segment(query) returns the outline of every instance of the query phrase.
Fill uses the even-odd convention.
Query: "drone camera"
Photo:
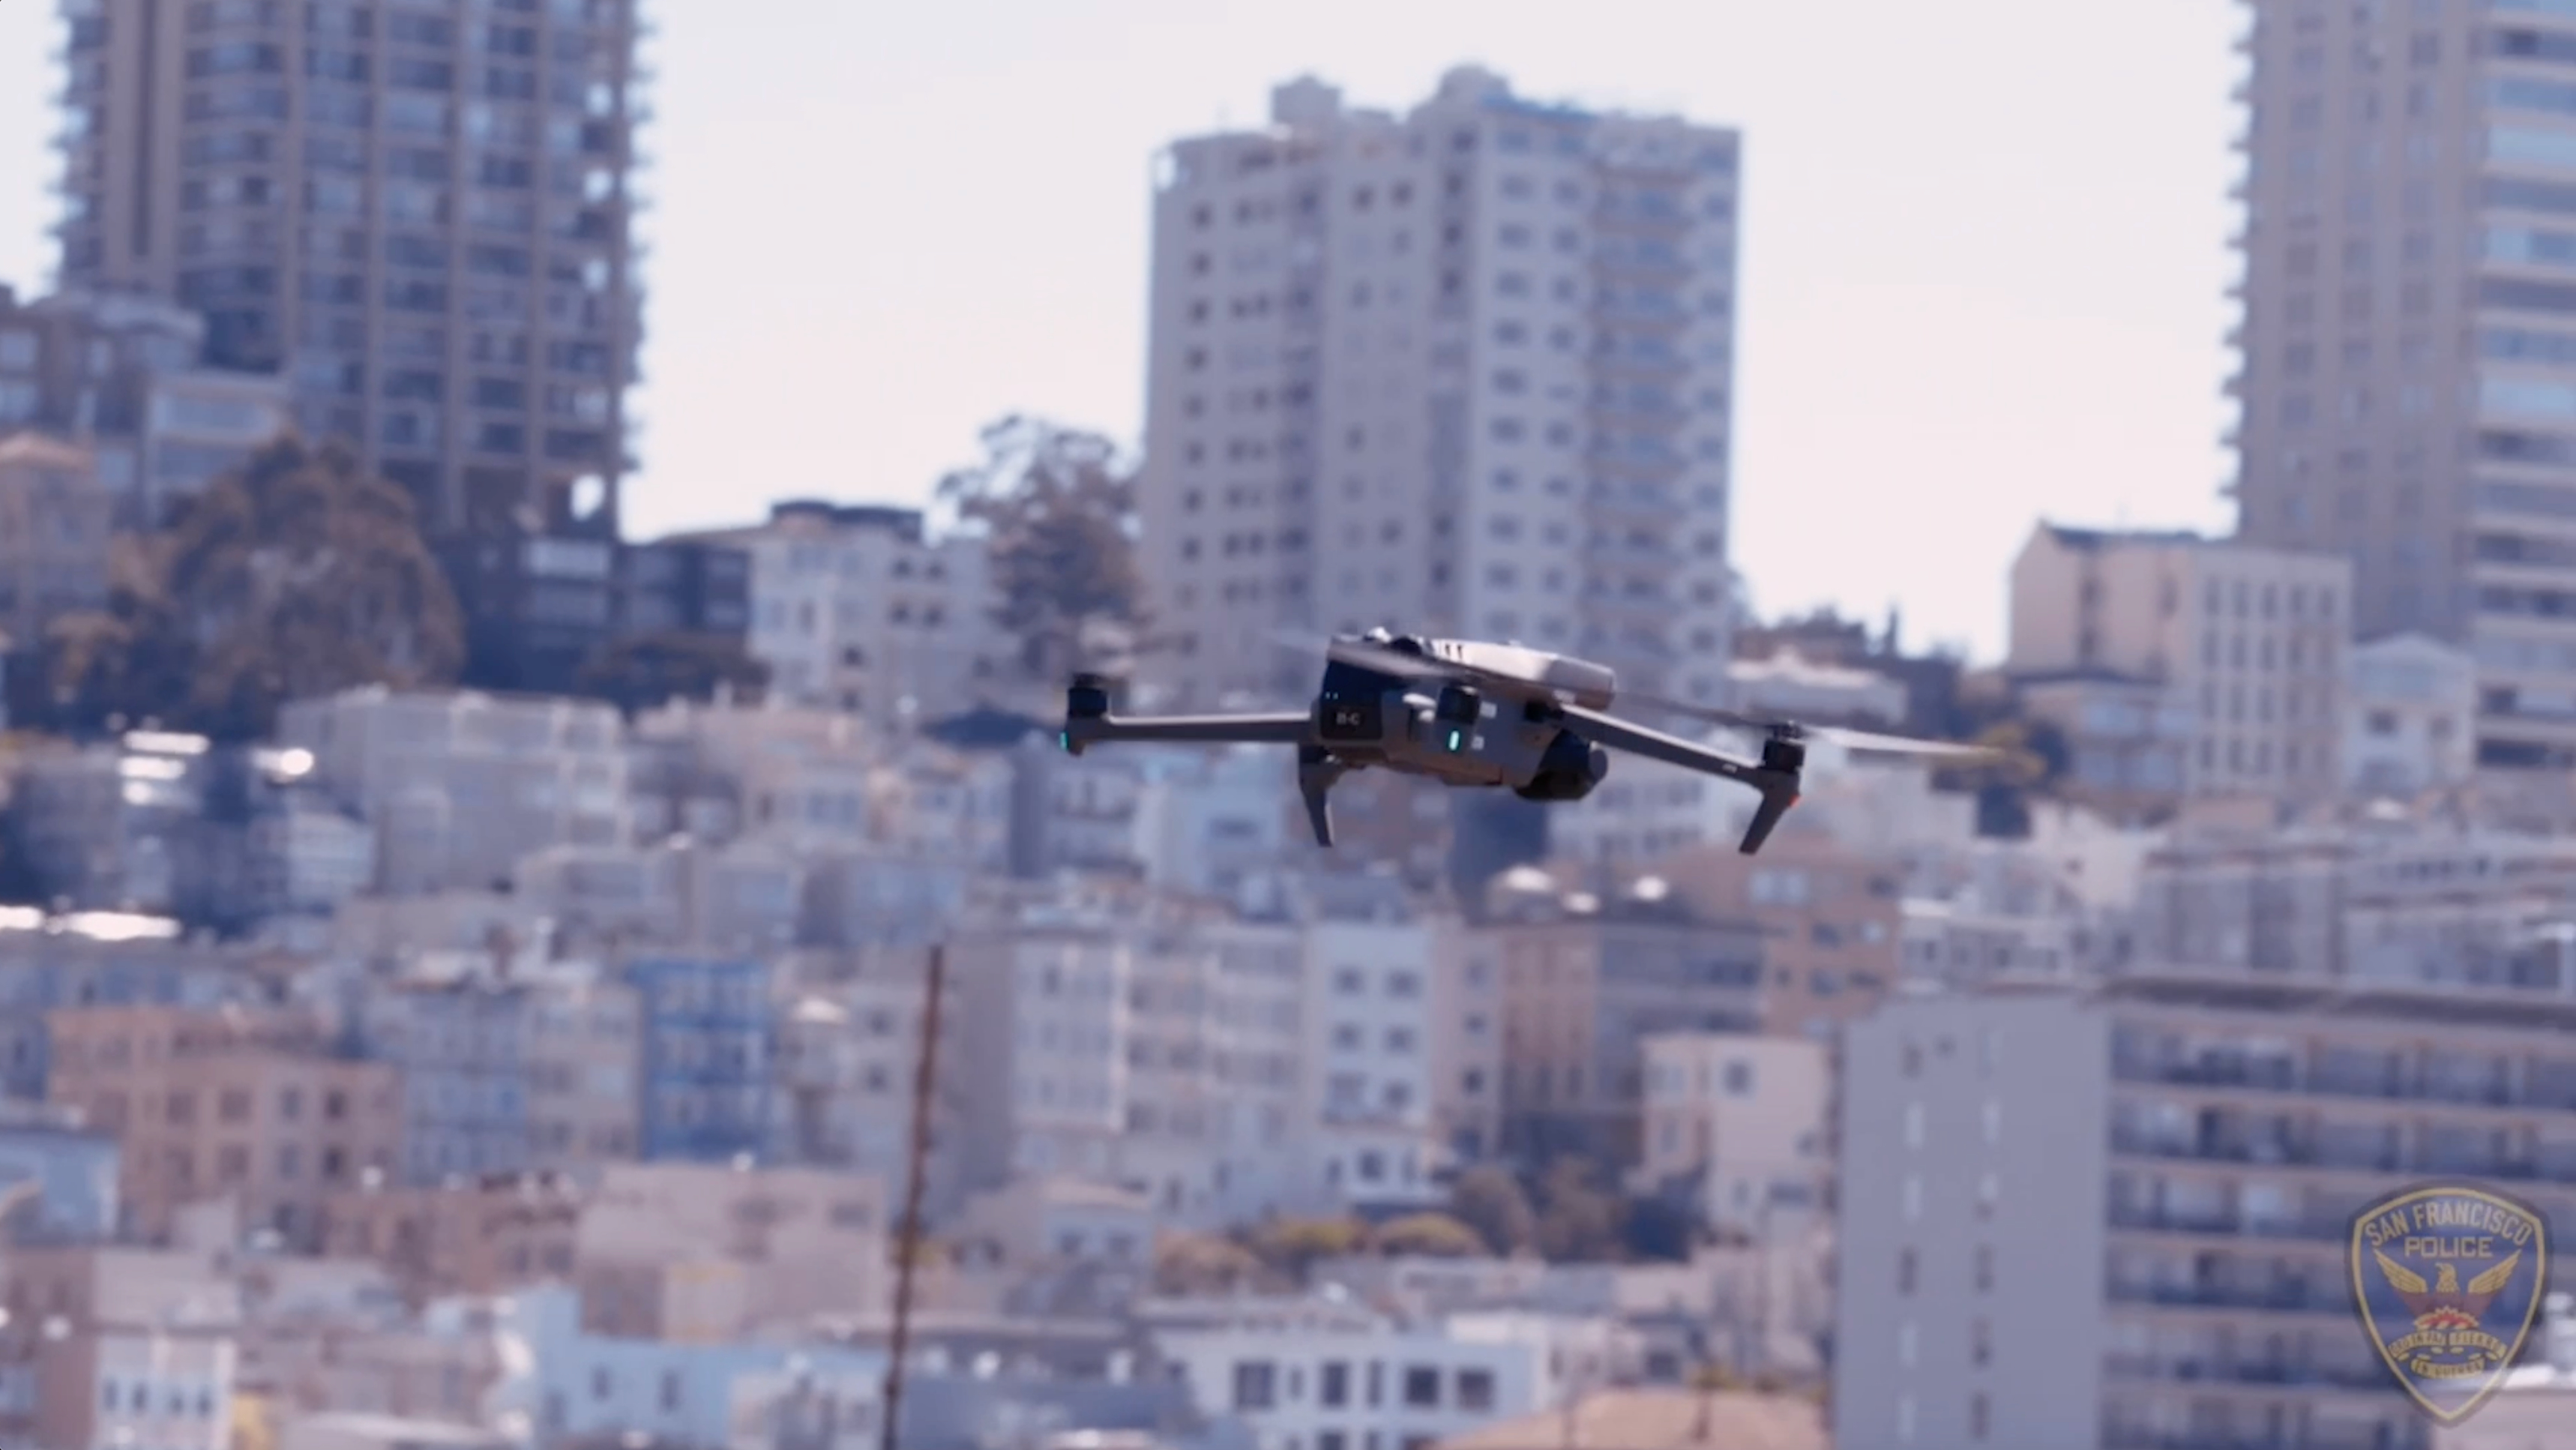
[[[1471,725],[1481,718],[1483,702],[1477,692],[1462,686],[1451,685],[1443,688],[1435,705],[1435,718],[1455,725]]]
[[[1068,691],[1067,712],[1071,719],[1097,719],[1106,717],[1110,709],[1110,700],[1107,690],[1099,684],[1086,679],[1075,683]]]
[[[1765,769],[1791,773],[1802,772],[1805,762],[1805,746],[1798,741],[1775,736],[1762,742],[1761,763]]]

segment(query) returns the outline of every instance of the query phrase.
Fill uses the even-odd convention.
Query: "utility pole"
[[[914,1095],[905,1202],[898,1237],[898,1276],[880,1435],[881,1450],[898,1450],[898,1427],[908,1348],[915,1268],[921,1249],[921,1207],[930,1141],[945,970],[945,945],[932,945],[929,955],[925,1007]]]

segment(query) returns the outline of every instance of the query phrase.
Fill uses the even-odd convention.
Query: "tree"
[[[1155,1247],[1154,1283],[1158,1293],[1180,1296],[1227,1292],[1252,1285],[1261,1275],[1262,1263],[1251,1251],[1229,1239],[1212,1235],[1174,1233],[1161,1236]]]
[[[1526,1193],[1511,1173],[1488,1165],[1466,1170],[1451,1185],[1449,1211],[1457,1220],[1474,1230],[1493,1253],[1507,1256],[1531,1251],[1538,1245],[1537,1216]]]
[[[1435,1212],[1422,1212],[1395,1219],[1377,1229],[1371,1244],[1382,1255],[1445,1258],[1472,1258],[1488,1253],[1485,1240],[1472,1228],[1451,1215]]]
[[[1248,1231],[1245,1246],[1267,1267],[1290,1280],[1302,1283],[1313,1266],[1321,1261],[1360,1253],[1370,1239],[1367,1226],[1353,1219],[1272,1219]]]
[[[611,642],[594,652],[575,675],[575,690],[615,703],[628,718],[676,699],[703,701],[712,698],[720,687],[730,687],[739,697],[756,697],[770,680],[768,666],[750,654],[740,640],[720,635],[672,631],[626,637]]]
[[[981,464],[951,473],[939,483],[938,497],[987,531],[991,580],[998,597],[993,620],[1021,641],[1020,664],[1031,677],[1054,684],[1091,662],[1098,651],[1094,641],[1105,626],[1133,640],[1144,621],[1142,579],[1136,557],[1135,468],[1107,438],[1016,414],[987,427],[979,437],[986,455]]]
[[[1564,1157],[1552,1164],[1540,1181],[1538,1243],[1548,1260],[1560,1262],[1614,1261],[1622,1256],[1620,1230],[1624,1207],[1617,1198],[1595,1187],[1595,1166],[1577,1157]]]
[[[409,495],[365,471],[346,447],[286,438],[273,443],[177,510],[168,529],[144,539],[117,583],[108,614],[61,620],[48,638],[45,677],[58,710],[84,726],[116,713],[235,740],[264,736],[283,702],[370,684],[410,688],[450,684],[464,660],[463,627],[456,600],[419,531]]]

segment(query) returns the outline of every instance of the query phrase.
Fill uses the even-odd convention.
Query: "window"
[[[1406,1369],[1403,1384],[1403,1397],[1405,1406],[1417,1408],[1436,1408],[1440,1401],[1440,1373],[1436,1367],[1414,1366]]]
[[[1267,1361],[1242,1361],[1234,1366],[1233,1405],[1236,1410],[1256,1410],[1272,1408],[1276,1404],[1275,1366]]]
[[[1492,1371],[1484,1369],[1462,1369],[1457,1373],[1455,1397],[1456,1407],[1461,1410],[1477,1412],[1492,1411],[1495,1401],[1495,1380]]]
[[[1969,1431],[1972,1438],[1982,1440],[1988,1436],[1990,1424],[1990,1414],[1988,1396],[1981,1391],[1971,1396],[1969,1411]]]
[[[1319,1403],[1326,1408],[1344,1407],[1349,1403],[1350,1381],[1349,1366],[1346,1362],[1332,1361],[1321,1365],[1319,1380]]]
[[[1915,1293],[1918,1271],[1918,1262],[1915,1250],[1908,1246],[1900,1250],[1897,1269],[1898,1294],[1909,1295]]]

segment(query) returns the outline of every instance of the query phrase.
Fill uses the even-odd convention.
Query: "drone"
[[[1378,629],[1329,639],[1315,704],[1306,712],[1147,717],[1113,716],[1107,678],[1077,674],[1069,689],[1060,746],[1075,757],[1099,742],[1279,743],[1297,748],[1297,782],[1318,846],[1334,845],[1329,799],[1333,786],[1350,771],[1377,768],[1435,779],[1453,787],[1504,787],[1533,802],[1578,802],[1607,778],[1612,749],[1740,783],[1758,793],[1758,803],[1738,849],[1755,855],[1798,798],[1809,740],[1827,740],[1859,753],[1993,759],[1985,748],[1758,719],[1726,710],[1631,695],[1650,707],[1760,734],[1758,758],[1743,759],[1605,714],[1618,691],[1615,672],[1605,665],[1515,644],[1414,637]]]

